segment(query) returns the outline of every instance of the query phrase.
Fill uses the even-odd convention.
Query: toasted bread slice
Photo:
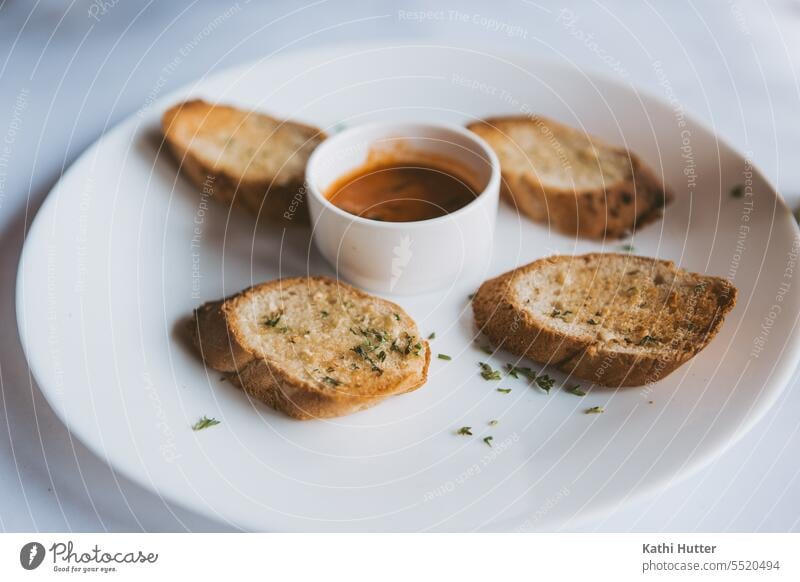
[[[326,136],[321,130],[294,122],[279,120],[267,115],[222,105],[214,105],[201,100],[193,100],[176,105],[163,114],[162,129],[166,141],[181,165],[181,169],[196,185],[222,202],[228,204],[234,203],[257,216],[272,219],[281,218],[289,221],[308,222],[308,217],[302,190],[306,163],[312,151]]]
[[[608,386],[634,386],[648,384],[664,378],[703,349],[713,339],[736,300],[737,289],[723,278],[700,275],[677,268],[672,262],[621,254],[598,254],[559,256],[542,259],[485,282],[474,297],[473,306],[477,324],[497,346],[540,363],[551,365],[577,377]]]
[[[536,221],[550,224],[552,228],[565,234],[597,239],[623,237],[633,232],[635,228],[660,216],[660,211],[672,196],[655,174],[634,154],[625,149],[611,146],[585,133],[543,117],[516,116],[493,118],[470,124],[469,129],[484,138],[496,152],[500,161],[503,179],[502,194],[523,213]]]
[[[224,373],[251,396],[294,418],[305,419],[343,416],[374,405],[390,396],[415,390],[425,383],[430,359],[429,344],[421,338],[414,320],[398,305],[366,294],[346,284],[322,277],[284,279],[260,284],[227,299],[205,304],[195,311],[194,342],[206,364]]]

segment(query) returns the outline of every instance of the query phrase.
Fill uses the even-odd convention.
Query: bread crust
[[[324,277],[294,277],[261,283],[223,300],[207,303],[196,309],[193,342],[207,366],[223,372],[232,383],[241,388],[250,396],[293,418],[301,420],[342,416],[374,406],[390,396],[417,390],[426,382],[430,361],[430,348],[427,341],[420,340],[424,350],[424,361],[420,374],[407,374],[398,381],[392,382],[379,377],[372,382],[369,390],[351,394],[344,390],[322,390],[314,383],[295,376],[277,361],[254,352],[244,332],[231,323],[231,316],[235,311],[239,302],[247,300],[249,294],[268,292],[275,288],[287,288],[295,284],[312,285],[316,283],[334,284],[359,298],[384,303],[400,316],[413,320],[401,307],[393,303],[367,294],[345,283]]]
[[[519,356],[525,356],[538,363],[552,366],[575,377],[608,386],[639,386],[656,382],[666,377],[706,347],[721,328],[726,315],[735,306],[737,289],[723,278],[703,276],[718,292],[718,309],[705,333],[703,339],[695,344],[689,352],[676,351],[669,353],[644,348],[634,351],[618,350],[585,334],[569,334],[548,326],[516,300],[512,288],[518,279],[546,265],[565,263],[578,259],[591,260],[598,257],[631,260],[653,261],[678,271],[672,262],[613,253],[592,253],[578,257],[557,256],[541,259],[487,281],[480,287],[473,300],[473,309],[477,326],[497,346]]]
[[[286,179],[273,176],[251,179],[243,172],[236,169],[234,164],[212,164],[194,144],[192,139],[187,140],[183,132],[186,124],[198,128],[196,133],[232,132],[243,126],[249,118],[259,117],[270,120],[307,136],[308,141],[319,142],[326,138],[325,132],[317,128],[292,121],[281,121],[260,113],[246,111],[223,105],[214,105],[201,100],[190,100],[176,105],[167,110],[162,117],[162,132],[171,152],[178,162],[183,173],[197,186],[221,203],[238,207],[261,219],[288,223],[307,224],[309,220],[304,191],[304,172],[298,172]]]
[[[556,230],[564,234],[594,239],[621,238],[629,235],[636,229],[658,218],[664,206],[672,200],[672,194],[638,156],[628,150],[607,144],[592,136],[590,141],[597,147],[621,154],[629,159],[631,168],[630,179],[609,184],[602,188],[579,190],[565,189],[542,183],[535,173],[504,163],[503,156],[499,153],[503,181],[501,188],[501,196],[535,221],[549,224]],[[517,124],[544,124],[555,132],[576,134],[577,130],[543,117],[510,116],[490,118],[469,124],[468,128],[488,141],[491,146],[498,139],[506,139],[502,128]]]

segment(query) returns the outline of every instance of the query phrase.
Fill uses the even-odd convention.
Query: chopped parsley
[[[483,437],[483,442],[490,447],[492,447],[493,436],[488,436],[484,438]]]
[[[334,386],[338,386],[341,385],[341,381],[335,378],[328,376],[324,376],[322,379],[323,382],[330,384]]]
[[[435,339],[436,335],[436,333],[435,332],[431,332],[428,337],[428,338],[426,339],[431,340]]]
[[[511,364],[507,364],[507,369],[508,375],[514,378],[518,378],[522,375],[531,382],[536,384],[540,388],[549,394],[555,383],[555,380],[547,374],[538,374],[530,368],[515,366]]]
[[[283,312],[281,311],[277,311],[267,315],[264,320],[264,325],[271,327],[275,327],[282,318]]]
[[[397,313],[393,313],[393,315],[396,321],[400,321],[401,318],[400,317]]]
[[[383,370],[377,365],[372,356],[372,352],[377,348],[370,343],[366,342],[351,348],[354,353],[370,364],[371,370],[379,375],[383,374]],[[385,359],[385,352],[380,352],[383,353]]]
[[[507,394],[511,392],[513,390],[509,388],[497,388],[496,391],[502,393]]]
[[[498,420],[494,419],[493,419],[488,422],[489,427],[490,426],[495,426],[498,424]]]
[[[440,353],[437,355],[438,359],[449,361],[452,360],[452,357],[446,354]]]
[[[422,344],[416,340],[416,337],[404,332],[403,337],[405,341],[405,346],[399,339],[393,339],[393,340],[390,346],[390,350],[407,355],[412,354],[416,356],[420,355],[422,348]]]
[[[569,393],[581,397],[586,396],[587,393],[581,389],[580,390],[580,385],[576,384],[575,385],[567,387],[565,390]]]
[[[374,328],[355,328],[351,327],[350,332],[364,338],[362,342],[351,349],[357,356],[369,363],[372,371],[379,375],[383,373],[382,368],[377,364],[376,360],[380,362],[385,361],[387,354],[383,346],[388,340],[389,335],[385,330]],[[400,349],[397,339],[393,339],[389,349],[391,351],[398,351],[406,354],[410,353],[415,346],[411,346],[414,338],[405,334],[409,338],[408,345],[404,348]],[[417,344],[420,350],[422,344]],[[415,355],[419,355],[417,350]]]
[[[220,422],[214,418],[210,418],[203,416],[191,427],[193,431],[197,431],[201,430],[220,424]]]
[[[553,386],[554,386],[555,380],[545,373],[536,377],[535,382],[537,386],[549,394]]]
[[[471,427],[465,426],[464,426],[457,430],[457,435],[472,436]]]
[[[495,370],[488,364],[484,362],[478,362],[481,369],[481,376],[486,380],[501,380],[501,375],[499,371]]]
[[[473,293],[468,295],[468,298],[471,302],[474,299],[475,295],[475,293]]]
[[[590,325],[599,325],[599,322],[594,319],[595,318],[591,318],[586,322]]]
[[[562,321],[566,321],[566,317],[573,313],[572,311],[568,310],[562,311],[554,307],[550,316],[553,318],[561,319]]]
[[[534,380],[536,377],[536,375],[531,368],[525,367],[521,367],[515,366],[511,364],[506,364],[508,375],[514,378],[519,378],[520,374],[529,379],[530,380]]]
[[[629,244],[624,244],[619,247],[619,251],[620,250],[627,253],[631,253],[635,252],[635,248],[633,245]]]
[[[658,343],[657,339],[649,335],[646,335],[642,337],[638,343],[639,346],[645,346],[652,343]]]
[[[604,408],[600,406],[595,406],[584,411],[585,414],[600,414],[604,413]]]
[[[329,316],[329,312],[325,310],[322,310],[320,313],[323,318],[325,318]]]

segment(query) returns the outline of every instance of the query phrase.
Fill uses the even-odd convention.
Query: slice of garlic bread
[[[558,256],[542,259],[485,282],[474,297],[473,306],[477,325],[497,346],[540,363],[551,365],[576,377],[609,386],[636,386],[658,381],[700,352],[714,337],[722,325],[726,314],[735,306],[737,291],[726,279],[692,273],[678,268],[671,262],[622,254],[599,253],[579,256]]]
[[[499,156],[503,179],[503,193],[520,211],[536,221],[546,223],[556,230],[565,234],[598,239],[624,237],[639,226],[656,218],[671,196],[665,186],[636,155],[625,149],[611,146],[586,133],[543,117],[512,116],[492,118],[471,124],[467,127],[485,139]]]
[[[251,396],[294,418],[305,419],[343,416],[374,405],[390,396],[415,390],[425,383],[430,359],[429,344],[421,338],[414,320],[398,305],[362,292],[344,283],[323,277],[284,279],[260,284],[227,299],[202,305],[195,311],[194,342],[206,364],[224,373]]]
[[[162,120],[163,135],[181,166],[182,171],[199,187],[222,202],[239,206],[257,216],[272,219],[281,218],[303,222],[308,220],[302,189],[306,164],[311,152],[326,136],[321,130],[294,122],[276,119],[268,115],[223,105],[216,105],[200,100],[192,100],[174,106],[165,113]]]

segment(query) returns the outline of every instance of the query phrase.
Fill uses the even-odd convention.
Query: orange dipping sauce
[[[437,218],[453,212],[472,202],[480,193],[467,169],[456,168],[456,164],[449,162],[437,163],[383,160],[368,163],[335,181],[324,194],[332,204],[351,214],[368,219],[390,222],[411,222]]]

